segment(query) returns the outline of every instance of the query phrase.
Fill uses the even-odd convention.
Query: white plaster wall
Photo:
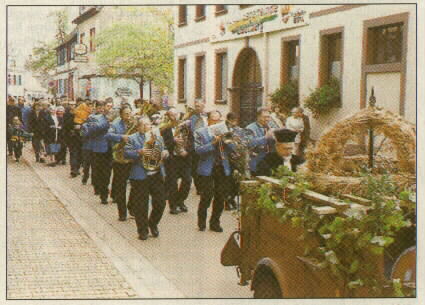
[[[249,44],[257,53],[263,74],[263,85],[268,91],[264,94],[269,94],[279,87],[280,81],[281,38],[294,35],[301,35],[300,50],[300,100],[303,101],[318,84],[319,54],[319,37],[320,31],[342,26],[344,27],[344,41],[343,52],[344,56],[342,96],[343,103],[342,107],[332,110],[329,114],[316,119],[312,118],[312,138],[318,138],[323,131],[335,122],[355,113],[360,110],[360,97],[361,65],[363,30],[363,22],[367,20],[402,13],[409,12],[406,88],[405,118],[415,123],[416,111],[416,52],[415,33],[416,25],[414,5],[369,5],[333,14],[312,18],[307,26],[269,33],[268,52],[266,61],[264,34],[249,37]],[[188,105],[193,105],[194,99],[195,53],[200,52],[206,52],[207,87],[206,98],[208,108],[215,107],[224,113],[228,112],[230,104],[226,105],[214,105],[214,49],[227,48],[228,52],[228,87],[232,87],[232,76],[238,54],[245,46],[245,39],[235,39],[235,40],[213,43],[204,43],[175,49],[175,79],[177,80],[177,68],[178,56],[186,56],[188,73],[187,98]],[[188,25],[176,29],[176,45],[204,38],[210,37],[215,25],[214,18],[221,18],[214,16],[215,8],[211,6],[207,6],[207,20],[198,23],[193,21],[195,10],[194,6],[188,8]],[[330,6],[319,5],[321,6],[307,6],[307,10],[312,7],[316,10],[329,8]],[[239,7],[229,6],[229,14]],[[266,64],[268,68],[268,77],[264,77]],[[183,109],[183,105],[179,103],[178,108]],[[268,78],[268,84],[264,83]],[[380,101],[378,97],[378,106]]]

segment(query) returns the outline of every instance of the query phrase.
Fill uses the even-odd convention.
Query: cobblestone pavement
[[[248,286],[239,286],[235,268],[231,267],[223,267],[220,263],[220,253],[231,232],[237,229],[237,220],[231,212],[225,211],[221,219],[224,233],[217,233],[209,231],[199,232],[197,228],[197,207],[199,199],[192,186],[191,194],[186,203],[190,212],[177,215],[171,215],[167,206],[159,226],[160,238],[150,238],[145,241],[138,240],[134,218],[130,218],[124,222],[119,222],[116,204],[101,205],[98,197],[94,195],[90,182],[86,185],[81,185],[81,177],[70,179],[69,174],[69,164],[52,168],[34,162],[34,155],[27,149],[23,155],[41,178],[64,204],[77,221],[82,225],[88,234],[111,260],[134,290],[140,294],[146,295],[147,290],[149,297],[232,298],[249,298],[253,296]],[[137,289],[142,285],[144,289]]]
[[[26,162],[16,163],[9,158],[7,172],[7,206],[7,232],[8,236],[7,251],[7,295],[8,299],[89,298],[127,298],[138,297],[135,292],[105,255],[99,250],[81,227],[68,212],[63,205],[52,193]]]

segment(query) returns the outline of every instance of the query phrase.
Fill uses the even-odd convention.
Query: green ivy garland
[[[411,227],[412,223],[410,219],[414,219],[415,203],[409,200],[413,194],[407,191],[397,194],[395,184],[386,176],[376,178],[368,173],[363,174],[364,182],[368,187],[366,199],[371,200],[371,209],[366,213],[349,208],[345,213],[346,217],[331,215],[318,215],[312,211],[313,203],[301,198],[301,194],[307,189],[311,189],[311,184],[300,174],[291,172],[287,167],[280,166],[273,176],[281,181],[279,186],[266,183],[260,185],[256,190],[258,196],[257,205],[253,209],[262,209],[280,218],[282,222],[290,222],[295,227],[300,227],[304,229],[303,239],[316,238],[319,242],[319,246],[315,248],[305,248],[305,255],[313,258],[321,268],[328,268],[337,279],[342,280],[349,289],[353,289],[365,286],[372,288],[378,295],[382,288],[383,283],[379,283],[377,268],[367,259],[372,255],[381,255],[387,247],[393,243],[395,235],[400,229]],[[277,208],[277,203],[282,200],[281,196],[286,185],[291,182],[295,185],[295,189],[289,192],[288,197],[289,201]],[[395,295],[400,296],[401,290],[396,282],[394,286]]]
[[[290,114],[291,110],[295,107],[299,105],[298,82],[299,81],[290,81],[274,91],[270,96],[273,107],[279,107],[280,111],[286,114],[286,115]]]
[[[340,81],[335,78],[331,78],[328,83],[327,83],[321,87],[316,88],[304,101],[304,106],[310,110],[316,119],[319,115],[325,114],[329,112],[331,108],[337,107],[341,104]]]

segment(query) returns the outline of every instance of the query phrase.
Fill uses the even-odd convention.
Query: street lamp
[[[374,133],[373,128],[374,127],[370,126],[368,131],[369,135],[369,147],[368,166],[371,171],[373,168],[374,162],[373,158],[374,152]],[[376,103],[376,98],[374,94],[374,88],[372,85],[371,91],[371,95],[369,99],[369,106],[371,107],[375,107]]]

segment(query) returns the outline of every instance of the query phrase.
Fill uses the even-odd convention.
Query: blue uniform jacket
[[[30,106],[25,105],[20,108],[21,109],[22,119],[23,126],[25,131],[28,131],[29,129],[29,116],[32,110]]]
[[[190,127],[193,135],[194,135],[197,128],[195,127],[198,127],[198,129],[206,126],[203,120],[199,114],[195,114],[191,116],[189,120],[190,120]],[[198,120],[201,120],[199,123]]]
[[[250,151],[252,151],[250,158],[249,167],[252,172],[256,172],[256,168],[258,163],[263,160],[266,155],[268,151],[272,151],[271,146],[273,144],[273,140],[267,140],[265,136],[265,130],[256,122],[252,122],[254,123],[249,124],[246,128],[250,130],[254,133],[254,136],[248,144]]]
[[[124,149],[124,158],[133,160],[132,166],[129,178],[135,180],[143,180],[147,178],[147,172],[142,165],[142,159],[139,154],[139,150],[143,149],[144,144],[145,140],[145,135],[138,132],[129,136],[129,140]],[[161,148],[161,152],[165,150],[164,142],[161,136],[157,134],[157,141],[159,141]],[[165,170],[162,163],[160,169],[161,174],[164,178],[165,174]]]
[[[123,136],[126,132],[126,127],[124,121],[119,117],[118,116],[110,125],[110,127],[107,134],[107,138],[110,142],[112,146],[116,144],[121,142]]]
[[[200,157],[197,170],[197,174],[204,176],[211,176],[216,156],[218,152],[216,146],[212,142],[214,138],[207,127],[196,129],[195,134],[195,151]],[[231,175],[232,172],[228,157],[229,153],[233,150],[233,146],[231,145],[224,144],[224,160],[221,161],[223,165],[225,174],[227,176]]]
[[[82,137],[89,140],[87,144],[89,148],[90,147],[93,152],[104,153],[109,150],[109,145],[108,141],[107,134],[109,127],[109,122],[107,118],[102,114],[96,114],[90,116],[86,122],[82,125],[81,129]]]

